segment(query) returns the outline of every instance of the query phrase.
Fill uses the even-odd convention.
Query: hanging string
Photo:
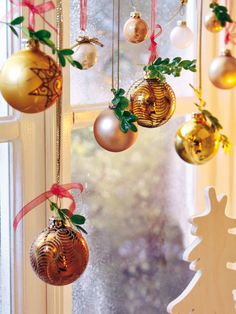
[[[119,89],[120,75],[120,31],[121,17],[120,15],[121,11],[120,0],[118,0],[117,20],[117,80],[116,89]],[[116,88],[115,87],[115,24],[116,20],[115,11],[115,0],[113,0],[113,12],[112,17],[113,21],[112,26],[112,89]]]
[[[151,64],[156,60],[157,56],[157,44],[156,40],[158,36],[160,36],[162,32],[162,28],[160,24],[156,24],[157,6],[157,0],[152,0],[151,3],[151,30],[150,41],[149,52],[150,50],[149,64]],[[158,30],[157,34],[156,31],[156,30]]]
[[[202,92],[202,41],[203,23],[203,0],[200,0],[199,18],[198,19],[198,44],[199,42],[198,49],[198,57],[199,67],[198,71],[199,75],[198,80],[199,87],[199,91]]]
[[[130,0],[131,7],[132,7],[134,11],[136,11],[136,7],[133,0]]]
[[[87,13],[88,7],[87,0],[80,0],[80,27],[81,31],[86,31],[87,27]]]
[[[61,177],[61,165],[62,141],[62,97],[61,97],[57,100],[56,107],[56,183],[60,185]],[[57,49],[62,49],[63,45],[63,17],[62,4],[62,0],[57,0],[56,5],[56,19],[57,35],[56,46],[57,44]]]

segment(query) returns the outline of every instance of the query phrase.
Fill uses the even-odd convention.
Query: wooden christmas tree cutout
[[[196,272],[195,276],[180,296],[169,304],[167,309],[168,313],[175,314],[236,314],[235,302],[232,291],[236,290],[236,269],[234,264],[236,261],[236,234],[234,228],[236,228],[236,219],[232,219],[226,216],[225,211],[227,200],[226,196],[221,197],[218,201],[214,188],[206,188],[206,199],[208,207],[206,211],[202,214],[194,217],[190,220],[193,226],[192,233],[199,238],[188,248],[184,254],[184,260],[190,262],[190,269]]]

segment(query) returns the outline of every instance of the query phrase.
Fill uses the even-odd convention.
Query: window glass
[[[115,154],[106,151],[99,147],[94,138],[92,128],[75,129],[72,134],[72,177],[74,182],[82,182],[86,188],[79,209],[87,218],[86,227],[88,232],[87,239],[90,250],[90,260],[88,268],[81,278],[73,286],[73,314],[85,314],[99,313],[106,314],[161,314],[166,313],[166,307],[169,301],[173,300],[186,286],[192,276],[188,263],[182,261],[183,250],[190,241],[190,227],[187,221],[188,217],[193,213],[194,168],[181,161],[174,150],[173,139],[177,128],[186,118],[174,118],[161,128],[155,129],[139,128],[139,137],[135,145],[125,152]]]
[[[79,71],[71,67],[71,99],[72,105],[87,104],[92,105],[107,102],[111,99],[111,58],[112,14],[112,1],[104,0],[92,0],[88,2],[88,25],[87,34],[92,37],[97,37],[104,45],[103,49],[96,45],[99,56],[97,64],[89,70]],[[131,1],[121,0],[121,60],[120,64],[121,70],[121,86],[127,90],[132,85],[135,80],[140,79],[143,75],[143,65],[148,64],[149,54],[148,50],[149,44],[149,40],[137,45],[126,43],[122,29],[132,10]],[[194,11],[195,13],[194,1],[189,2],[187,11],[185,12],[184,16],[176,15],[172,22],[168,23],[178,9],[180,0],[167,0],[165,1],[158,1],[158,11],[157,22],[163,26],[163,32],[158,39],[158,52],[161,57],[171,57],[179,56],[192,59],[194,58],[194,43],[190,48],[182,50],[175,49],[171,46],[169,36],[171,30],[176,24],[177,20],[187,18],[190,27],[194,31],[195,26]],[[80,5],[78,0],[71,0],[71,46],[75,43],[76,38],[80,35]],[[186,82],[186,84],[178,84],[178,80],[174,78],[168,78],[168,82],[173,86],[177,96],[187,96],[192,95],[191,89],[185,87],[193,81],[194,76],[192,72],[184,71],[182,78],[182,82]],[[150,1],[135,0],[136,9],[141,11],[143,19],[150,25]]]
[[[10,236],[11,224],[10,202],[9,198],[10,192],[10,172],[9,165],[10,151],[9,153],[10,145],[7,143],[2,143],[0,146],[0,161],[1,169],[0,192],[0,314],[10,314],[11,312],[11,256],[10,252],[11,244]]]

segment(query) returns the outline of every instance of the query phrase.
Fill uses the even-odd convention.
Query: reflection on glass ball
[[[98,56],[97,49],[94,44],[90,43],[81,43],[76,47],[73,55],[73,59],[81,64],[83,68],[83,70],[86,70],[90,68],[96,64]]]
[[[220,141],[220,137],[217,131],[207,124],[204,117],[201,113],[194,114],[192,119],[184,124],[178,129],[175,140],[175,146],[177,154],[185,161],[191,164],[200,165],[205,163],[211,159],[217,154],[219,147]]]
[[[43,281],[49,284],[58,286],[67,285],[73,282],[79,278],[85,270],[87,266],[89,258],[89,252],[87,244],[81,233],[70,227],[64,225],[63,221],[58,218],[51,218],[49,227],[46,230],[42,231],[32,244],[30,251],[30,260],[32,268],[38,277]]]
[[[127,41],[135,44],[143,42],[146,38],[148,33],[148,26],[146,22],[142,19],[141,20],[141,16],[140,12],[132,12],[129,19],[127,21],[124,26],[124,29],[123,29],[125,37]]]
[[[204,24],[207,30],[213,33],[217,33],[221,31],[224,28],[221,25],[220,21],[217,18],[214,12],[209,12],[205,17],[205,19]]]
[[[171,86],[166,83],[167,82],[162,83],[157,79],[144,79],[134,83],[130,90],[130,108],[133,113],[138,117],[138,124],[143,127],[154,128],[162,125],[166,123],[172,116],[175,110],[176,104],[176,98]]]
[[[177,26],[171,31],[170,38],[171,42],[173,46],[179,49],[184,49],[189,47],[193,42],[193,33],[189,27],[187,25],[186,21],[178,21]]]

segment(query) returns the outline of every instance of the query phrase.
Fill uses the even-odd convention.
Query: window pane
[[[165,314],[168,302],[175,298],[186,286],[192,276],[189,270],[189,265],[182,261],[182,254],[185,247],[190,241],[190,227],[186,219],[193,213],[193,186],[194,178],[193,167],[181,161],[175,152],[173,142],[174,135],[179,124],[183,122],[185,118],[175,118],[161,128],[155,129],[139,128],[140,133],[137,143],[127,151],[117,154],[108,152],[100,148],[94,139],[92,128],[86,128],[73,131],[72,138],[72,173],[73,181],[83,183],[86,188],[80,210],[87,218],[86,228],[88,232],[87,238],[90,249],[90,262],[85,274],[73,285],[73,314],[85,314],[99,313],[106,314]]]
[[[88,36],[99,38],[104,45],[103,48],[96,46],[99,54],[98,62],[93,68],[83,71],[79,71],[71,67],[71,102],[73,105],[84,104],[96,104],[108,101],[111,97],[111,47],[112,25],[112,1],[104,0],[98,1],[92,0],[88,2]],[[129,1],[121,0],[121,77],[122,87],[127,90],[135,80],[140,79],[143,75],[143,65],[148,63],[149,55],[148,49],[150,41],[148,40],[143,43],[137,45],[131,44],[126,42],[122,31],[124,24],[129,17],[130,12],[133,10]],[[160,56],[173,58],[172,57],[179,56],[192,59],[194,58],[194,45],[187,49],[178,50],[173,48],[170,43],[169,36],[171,29],[175,26],[178,19],[184,19],[184,16],[177,15],[172,22],[166,25],[175,12],[178,10],[179,0],[167,0],[165,1],[158,1],[158,16],[157,20],[163,27],[163,32],[158,39],[158,51]],[[182,82],[186,82],[186,84],[179,84],[178,79],[168,78],[168,82],[173,86],[177,96],[187,96],[192,95],[191,89],[186,87],[189,83],[193,81],[194,76],[192,72],[184,71],[182,78]],[[78,0],[71,0],[71,44],[74,44],[76,39],[80,34],[79,18],[80,10],[80,5]],[[135,0],[136,8],[142,12],[143,19],[150,25],[150,1]],[[190,27],[194,30],[196,18],[194,1],[189,1],[187,15]]]
[[[0,314],[11,314],[11,294],[12,296],[11,287],[11,256],[10,252],[11,244],[10,246],[11,240],[10,233],[11,227],[11,223],[10,216],[11,218],[10,207],[10,202],[9,198],[10,192],[10,178],[9,161],[10,155],[9,148],[10,148],[8,143],[2,143],[0,146],[0,159],[1,169],[0,192],[0,255]]]

